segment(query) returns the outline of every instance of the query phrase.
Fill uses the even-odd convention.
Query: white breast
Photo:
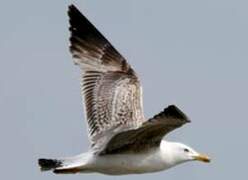
[[[114,175],[127,174],[135,174],[153,172],[164,170],[170,167],[170,166],[166,164],[162,157],[162,152],[161,154],[160,148],[159,148],[149,152],[140,154],[123,154],[99,156],[95,156],[91,162],[91,166],[90,166],[93,171],[96,171],[101,173]]]

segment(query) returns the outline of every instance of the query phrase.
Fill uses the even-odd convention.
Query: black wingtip
[[[76,8],[74,4],[70,4],[68,7],[70,8],[68,9],[75,8]]]
[[[75,8],[74,4],[70,4],[68,7],[69,10],[73,8]]]
[[[68,11],[67,12],[69,17],[72,18],[74,16],[79,16],[77,15],[82,16],[82,14],[77,7],[73,4],[72,4],[68,6]]]
[[[157,118],[161,116],[171,117],[183,120],[186,123],[190,123],[191,121],[187,116],[186,114],[182,112],[179,108],[174,105],[169,105],[168,107],[164,109],[165,110],[154,117],[155,118]]]
[[[38,163],[42,171],[45,171],[57,168],[57,167],[61,167],[62,166],[62,162],[60,160],[50,159],[38,159]]]
[[[68,6],[68,14],[75,12],[80,12],[77,7],[73,4],[72,4]]]
[[[177,118],[182,119],[186,122],[189,123],[192,121],[187,117],[187,115],[180,110],[177,106],[173,105],[169,105],[164,111],[167,115]]]
[[[105,39],[102,35],[91,22],[87,19],[85,15],[80,12],[79,9],[74,5],[72,4],[68,6],[68,13],[70,26],[69,29],[70,30],[72,34],[71,36],[74,37],[84,38],[88,38],[97,37],[103,40],[105,40]]]

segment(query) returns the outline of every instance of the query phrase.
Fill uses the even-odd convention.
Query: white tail
[[[82,172],[90,172],[88,164],[89,160],[90,160],[91,154],[87,153],[84,153],[77,156],[61,159],[40,159],[39,158],[38,163],[42,171],[52,171],[57,174],[72,174]]]

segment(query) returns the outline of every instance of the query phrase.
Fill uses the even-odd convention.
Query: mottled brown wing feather
[[[149,150],[155,147],[159,146],[162,139],[166,134],[180,127],[186,123],[190,122],[187,116],[175,106],[169,106],[162,112],[145,122],[144,122],[142,126],[136,129],[124,131],[119,133],[112,138],[105,147],[105,149],[100,152],[100,155],[108,154],[123,153],[136,153]]]
[[[86,113],[88,123],[90,140],[94,149],[101,148],[111,137],[122,129],[131,129],[136,128],[144,122],[142,103],[142,94],[139,81],[134,71],[127,62],[109,42],[79,11],[75,6],[71,5],[68,12],[69,18],[71,35],[70,40],[71,44],[70,49],[73,56],[75,64],[79,65],[82,71],[82,80],[81,84],[82,88],[82,96],[84,96]]]

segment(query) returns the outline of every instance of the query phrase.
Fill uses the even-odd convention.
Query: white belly
[[[116,175],[127,174],[135,174],[153,172],[160,171],[169,168],[170,166],[166,164],[165,163],[162,159],[161,154],[159,150],[155,151],[154,151],[142,154],[122,154],[112,155],[98,156],[92,157],[92,161],[90,163],[90,170],[92,171],[101,173],[106,174]]]

